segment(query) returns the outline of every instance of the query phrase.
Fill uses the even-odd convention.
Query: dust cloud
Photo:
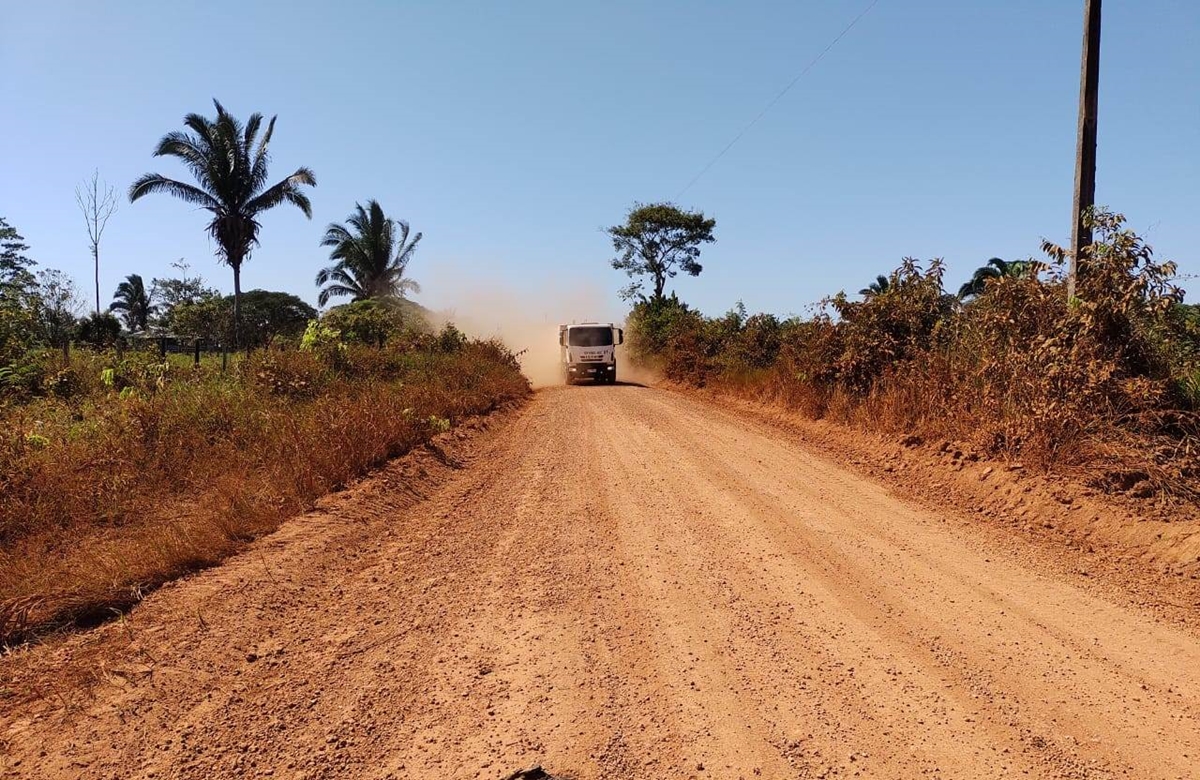
[[[563,384],[559,363],[558,324],[587,321],[613,322],[621,327],[622,317],[613,310],[619,308],[600,285],[569,281],[519,289],[495,280],[462,281],[467,275],[446,283],[446,289],[429,291],[442,293],[428,305],[435,304],[435,326],[450,322],[471,337],[498,338],[518,355],[522,369],[535,388]]]

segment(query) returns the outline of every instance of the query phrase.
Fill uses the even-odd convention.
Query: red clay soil
[[[1085,549],[1024,538],[1005,523],[947,507],[949,499],[917,502],[912,491],[838,464],[813,437],[678,393],[634,386],[547,388],[524,409],[402,460],[253,545],[226,564],[159,590],[120,622],[50,641],[0,660],[0,775],[31,777],[503,778],[535,763],[559,778],[1192,778],[1200,761],[1200,653],[1192,600],[1167,611],[1147,600],[1131,567],[1099,568]],[[1192,580],[1170,574],[1179,599]]]

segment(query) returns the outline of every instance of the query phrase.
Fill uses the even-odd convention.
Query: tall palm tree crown
[[[890,289],[891,283],[889,277],[882,275],[877,275],[876,280],[867,287],[860,290],[859,294],[867,298],[886,293]]]
[[[360,203],[344,224],[333,223],[328,226],[321,245],[331,247],[330,258],[335,264],[318,271],[315,282],[321,289],[318,300],[319,306],[325,306],[331,297],[349,296],[355,301],[370,299],[399,299],[409,292],[419,292],[419,284],[405,276],[406,269],[422,237],[419,232],[409,240],[410,228],[405,221],[388,218],[377,201],[371,199],[365,209]]]
[[[153,173],[144,175],[130,186],[129,197],[132,202],[150,193],[165,192],[213,214],[207,229],[218,245],[218,257],[234,270],[235,343],[240,329],[240,267],[258,241],[259,214],[281,204],[291,203],[311,219],[311,203],[300,187],[316,185],[311,169],[302,167],[281,181],[268,187],[269,146],[276,120],[273,116],[260,138],[263,116],[255,112],[244,125],[214,100],[217,115],[214,120],[197,114],[186,115],[184,124],[188,131],[174,131],[162,136],[153,156],[173,156],[182,162],[196,181],[193,185]]]
[[[155,310],[150,296],[147,291],[141,276],[136,274],[130,274],[117,288],[108,311],[119,312],[127,328],[131,331],[143,331],[147,329],[149,321]]]

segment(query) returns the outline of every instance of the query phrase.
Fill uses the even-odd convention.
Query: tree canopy
[[[37,264],[25,254],[30,249],[16,229],[9,224],[5,218],[0,217],[0,285],[9,288],[17,287],[26,288],[32,285],[34,281],[32,274],[28,269]]]
[[[139,332],[147,330],[150,319],[155,310],[150,293],[148,292],[141,276],[137,274],[130,274],[117,287],[113,300],[109,307],[110,312],[119,312],[127,329],[132,332]]]
[[[277,338],[297,338],[302,334],[309,321],[317,317],[316,310],[297,296],[284,292],[261,290],[251,290],[242,294],[242,347],[262,347]],[[233,296],[218,296],[176,306],[172,315],[173,333],[183,338],[198,338],[212,343],[233,344]]]
[[[373,299],[404,298],[406,293],[419,291],[419,284],[405,276],[408,265],[422,238],[421,232],[409,239],[410,227],[406,222],[387,217],[378,202],[371,199],[365,209],[360,203],[344,224],[330,223],[320,245],[332,248],[330,258],[335,264],[318,271],[315,282],[321,289],[318,300],[319,306],[325,306],[331,297],[349,297],[354,301]]]
[[[255,112],[244,125],[214,100],[217,116],[213,120],[195,113],[186,116],[183,123],[190,132],[174,131],[162,136],[153,156],[171,156],[181,160],[197,183],[189,184],[154,173],[145,174],[130,186],[129,197],[132,202],[150,193],[164,192],[212,213],[207,229],[218,245],[218,257],[234,271],[234,343],[238,341],[241,298],[240,270],[242,264],[258,241],[260,225],[258,218],[263,212],[282,204],[293,204],[311,219],[311,203],[301,187],[317,184],[312,171],[304,166],[273,185],[268,186],[269,146],[277,119],[273,116],[260,138],[263,116]]]
[[[692,276],[700,275],[702,267],[698,260],[702,244],[714,242],[715,219],[706,217],[702,212],[685,211],[671,203],[641,204],[636,202],[628,213],[624,224],[610,227],[604,231],[611,239],[616,256],[611,262],[612,268],[625,272],[633,281],[621,292],[625,299],[646,299],[643,290],[644,279],[648,278],[654,289],[649,300],[663,300],[667,280],[682,272]]]

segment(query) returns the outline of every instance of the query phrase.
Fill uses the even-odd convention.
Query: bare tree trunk
[[[233,311],[234,323],[234,345],[235,351],[239,349],[241,345],[241,329],[240,306],[241,289],[240,286],[240,262],[232,265],[234,274],[234,307]]]
[[[95,271],[95,288],[96,310],[98,314],[101,310],[100,293],[99,266],[99,260],[98,243],[93,245],[93,251]]]
[[[99,273],[99,246],[101,237],[108,220],[117,211],[117,198],[113,189],[102,184],[97,170],[92,177],[76,188],[76,201],[84,217],[95,266],[95,291],[96,313],[101,313]]]

